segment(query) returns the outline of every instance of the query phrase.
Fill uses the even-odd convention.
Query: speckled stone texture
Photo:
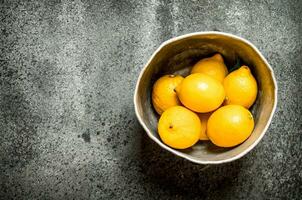
[[[8,1],[1,1],[0,104],[0,199],[228,199],[301,199],[302,191],[302,124],[301,119],[302,83],[302,1],[177,1],[141,1],[137,0],[125,1],[110,0],[98,1]],[[135,116],[133,105],[133,91],[140,71],[154,50],[164,41],[172,37],[191,32],[217,30],[232,33],[243,37],[254,43],[262,52],[274,69],[279,88],[278,97],[279,102],[276,113],[266,135],[256,148],[242,159],[224,165],[204,166],[193,164],[164,151],[147,137]]]

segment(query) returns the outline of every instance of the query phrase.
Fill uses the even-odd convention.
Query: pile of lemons
[[[153,86],[152,97],[152,103],[157,113],[161,115],[158,124],[158,133],[163,142],[169,146],[178,149],[183,149],[191,147],[200,140],[209,140],[216,145],[220,147],[233,147],[245,141],[250,135],[254,128],[254,122],[253,117],[249,109],[255,101],[257,94],[257,83],[248,66],[242,66],[238,69],[228,74],[228,70],[221,55],[216,53],[214,56],[202,59],[192,67],[191,74],[184,78],[179,75],[166,75],[158,79]]]

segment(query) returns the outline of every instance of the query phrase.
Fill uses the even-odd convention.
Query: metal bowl
[[[195,163],[204,164],[216,164],[229,162],[237,159],[245,155],[257,145],[264,135],[270,123],[277,104],[277,84],[271,67],[265,58],[253,44],[246,40],[237,36],[231,34],[219,32],[196,32],[173,38],[163,43],[153,54],[145,66],[142,70],[138,79],[134,95],[134,99],[135,111],[138,119],[150,138],[163,148],[177,155]],[[258,95],[255,103],[250,110],[252,111],[255,122],[255,127],[250,137],[244,143],[232,148],[221,148],[217,147],[210,142],[206,142],[200,141],[191,148],[183,150],[174,149],[164,144],[159,137],[157,130],[157,124],[159,116],[153,108],[151,101],[152,84],[160,77],[165,74],[175,74],[188,75],[193,64],[202,58],[209,56],[217,52],[223,55],[225,62],[227,66],[234,66],[239,58],[245,64],[249,66],[258,83]]]

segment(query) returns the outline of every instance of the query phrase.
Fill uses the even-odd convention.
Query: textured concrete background
[[[259,199],[301,199],[302,187],[301,155],[302,147],[301,99],[302,87],[302,36],[302,1],[203,1],[159,1],[155,0],[144,2],[138,0],[126,1],[111,0],[101,1],[1,1],[0,114],[0,199]],[[255,149],[243,158],[232,163],[204,168],[176,157],[162,150],[147,137],[136,119],[132,101],[135,83],[140,71],[154,50],[164,41],[169,38],[191,32],[217,30],[236,34],[253,42],[262,52],[274,69],[279,88],[277,111],[265,137]]]

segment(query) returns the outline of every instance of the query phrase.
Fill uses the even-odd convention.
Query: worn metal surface
[[[82,1],[1,1],[0,115],[0,199],[7,199],[203,199],[299,199],[301,192],[301,149],[301,97],[302,51],[301,24],[302,8],[301,1],[138,1]],[[277,112],[267,133],[259,145],[245,157],[229,164],[212,166],[204,169],[164,151],[147,137],[136,119],[133,107],[133,93],[138,74],[154,50],[166,39],[191,32],[209,30],[218,30],[242,36],[255,44],[268,60],[274,69],[279,88]]]

